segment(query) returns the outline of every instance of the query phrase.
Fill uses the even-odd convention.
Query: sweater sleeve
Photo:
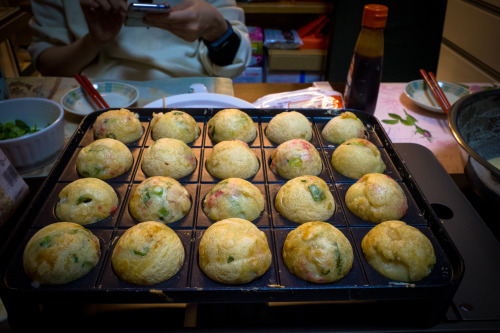
[[[222,66],[216,64],[210,59],[208,47],[202,42],[200,46],[199,55],[200,60],[209,76],[214,76],[229,77],[233,78],[238,76],[249,65],[251,58],[252,50],[247,28],[244,22],[244,13],[242,9],[236,6],[235,0],[213,0],[215,1],[208,1],[221,12],[226,19],[231,25],[233,31],[240,39],[240,43],[233,60],[230,64]]]
[[[82,37],[87,31],[86,23],[78,1],[74,1],[68,5],[64,5],[62,0],[32,0],[31,5],[34,16],[30,20],[29,24],[33,33],[32,40],[28,49],[35,65],[39,56],[43,51],[51,47],[67,45]],[[67,21],[68,16],[72,21],[70,25]]]
[[[209,57],[213,63],[217,65],[224,66],[232,63],[240,44],[241,40],[238,34],[234,32],[230,23],[226,20],[228,28],[224,35],[217,40],[210,43],[205,41],[204,42],[208,49],[209,53]]]

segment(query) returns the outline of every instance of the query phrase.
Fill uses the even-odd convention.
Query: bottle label
[[[349,101],[349,96],[352,79],[353,70],[354,66],[354,61],[355,57],[354,54],[351,60],[348,72],[346,83],[344,94],[344,103],[347,109],[348,107],[349,109],[349,104],[348,99]]]

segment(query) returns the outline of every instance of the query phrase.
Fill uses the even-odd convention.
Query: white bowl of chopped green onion
[[[55,160],[62,151],[64,142],[64,110],[61,105],[51,100],[40,98],[17,98],[0,101],[0,147],[15,168],[21,173],[29,172],[45,166]]]

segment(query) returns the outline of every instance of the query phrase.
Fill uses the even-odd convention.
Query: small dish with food
[[[0,147],[19,173],[26,173],[41,168],[55,160],[61,152],[64,144],[64,120],[63,122],[64,111],[60,104],[50,100],[41,98],[18,98],[0,101],[0,122],[3,128],[2,133],[8,136],[0,140]],[[6,127],[12,127],[7,130]]]

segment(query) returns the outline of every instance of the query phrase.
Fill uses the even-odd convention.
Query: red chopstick
[[[441,97],[448,110],[451,109],[451,106],[445,94],[439,85],[438,82],[435,77],[433,72],[430,72],[428,73],[430,77],[432,82],[434,83],[437,88],[437,90]]]
[[[89,80],[85,75],[80,75],[78,73],[74,74],[74,76],[77,81],[78,81],[82,88],[91,98],[97,106],[98,108],[102,109],[106,108],[110,108],[106,101],[103,98],[98,91],[94,88],[92,84]]]
[[[424,71],[426,70],[420,69],[420,73],[423,78],[431,90],[436,99],[445,113],[448,114],[451,107],[451,106],[447,98],[438,83],[433,73],[431,72],[428,73]]]
[[[100,94],[94,87],[93,85],[85,75],[81,75],[82,78],[87,85],[90,89],[92,91],[93,91],[98,100],[99,100],[104,107],[109,108],[109,106],[102,96]]]

